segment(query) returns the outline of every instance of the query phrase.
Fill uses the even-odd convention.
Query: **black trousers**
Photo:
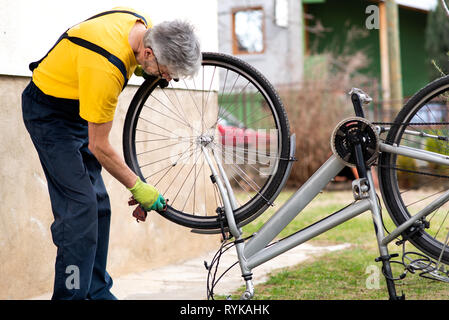
[[[32,81],[22,93],[22,103],[23,119],[37,152],[46,177],[54,219],[51,228],[53,242],[57,247],[53,299],[115,299],[110,290],[113,281],[106,270],[111,212],[109,198],[101,174],[101,166],[88,148],[88,123],[79,116],[79,103],[75,100],[55,98],[44,94]]]

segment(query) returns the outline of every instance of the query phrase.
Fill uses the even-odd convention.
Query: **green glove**
[[[153,186],[141,181],[142,180],[138,177],[136,182],[133,187],[128,189],[132,194],[134,198],[138,203],[142,205],[144,209],[148,211],[153,210],[153,206],[156,205],[158,199],[160,195],[157,189]],[[165,204],[165,199],[164,202]]]
[[[163,210],[166,204],[166,202],[164,198],[160,193],[157,199],[153,205],[152,205],[150,209],[152,210],[161,211]]]

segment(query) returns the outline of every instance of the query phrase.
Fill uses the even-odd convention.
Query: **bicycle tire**
[[[378,172],[380,188],[385,205],[394,223],[398,226],[407,221],[417,209],[411,206],[419,206],[419,202],[425,203],[448,188],[446,181],[449,181],[445,176],[449,176],[449,168],[411,161],[407,158],[384,152],[380,155]],[[411,145],[429,150],[430,140],[444,148],[442,152],[446,149],[447,142],[436,138],[425,138],[413,136],[413,140],[407,137],[406,129],[419,130],[439,133],[435,136],[442,136],[444,129],[444,136],[448,136],[447,128],[447,105],[443,110],[439,103],[442,94],[449,91],[449,76],[445,76],[430,83],[420,90],[408,100],[396,117],[385,140],[386,144]],[[446,235],[438,235],[442,227],[432,221],[428,227],[414,232],[410,229],[406,230],[402,235],[404,239],[409,239],[412,244],[434,259],[438,259],[447,264],[449,263],[449,248],[444,245]],[[430,126],[408,125],[403,124],[434,122],[439,118],[443,118],[441,129],[434,129],[435,125]],[[449,211],[438,212],[440,208],[429,214],[430,219],[437,221],[447,215]],[[417,199],[421,191],[423,199]]]
[[[278,133],[278,143],[279,149],[276,170],[261,188],[259,193],[243,205],[234,210],[234,216],[236,222],[240,227],[252,220],[266,210],[271,203],[282,182],[288,166],[290,150],[290,130],[286,112],[276,91],[266,78],[258,71],[247,63],[235,57],[219,53],[204,52],[203,57],[202,68],[213,66],[229,70],[250,81],[252,86],[261,92],[264,99],[271,109],[272,115],[275,120]],[[138,125],[139,116],[146,101],[158,86],[158,80],[152,79],[144,82],[133,97],[126,115],[123,132],[123,150],[126,163],[144,181],[147,181],[141,170],[138,157],[136,153],[136,129]],[[179,225],[195,229],[210,230],[215,230],[226,227],[226,221],[222,221],[216,212],[200,216],[176,208],[169,202],[166,212],[159,212],[162,216]]]

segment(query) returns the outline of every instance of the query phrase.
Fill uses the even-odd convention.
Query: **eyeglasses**
[[[164,73],[161,72],[157,57],[156,56],[153,51],[154,58],[156,62],[158,70],[159,76],[160,78],[164,78],[165,79],[163,76]],[[179,81],[179,77],[173,76],[168,72],[165,72],[167,78],[173,79],[176,83],[177,82]],[[150,48],[152,49],[151,46]]]
[[[159,76],[160,78],[164,78],[163,75],[164,73],[167,77],[168,78],[172,79],[171,75],[169,74],[171,73],[166,72],[162,73],[160,69],[160,68],[157,57],[156,56],[155,54],[154,56],[154,50],[153,52],[154,58],[156,62],[158,70]]]
[[[162,73],[161,73],[158,61],[156,57],[156,55],[154,55],[154,50],[153,52],[154,58],[156,62],[158,70],[159,76],[159,77],[163,78]]]

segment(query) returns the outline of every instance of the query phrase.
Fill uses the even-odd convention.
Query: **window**
[[[233,50],[234,54],[263,53],[264,51],[264,12],[262,8],[258,7],[259,8],[253,8],[237,9],[233,10]]]

